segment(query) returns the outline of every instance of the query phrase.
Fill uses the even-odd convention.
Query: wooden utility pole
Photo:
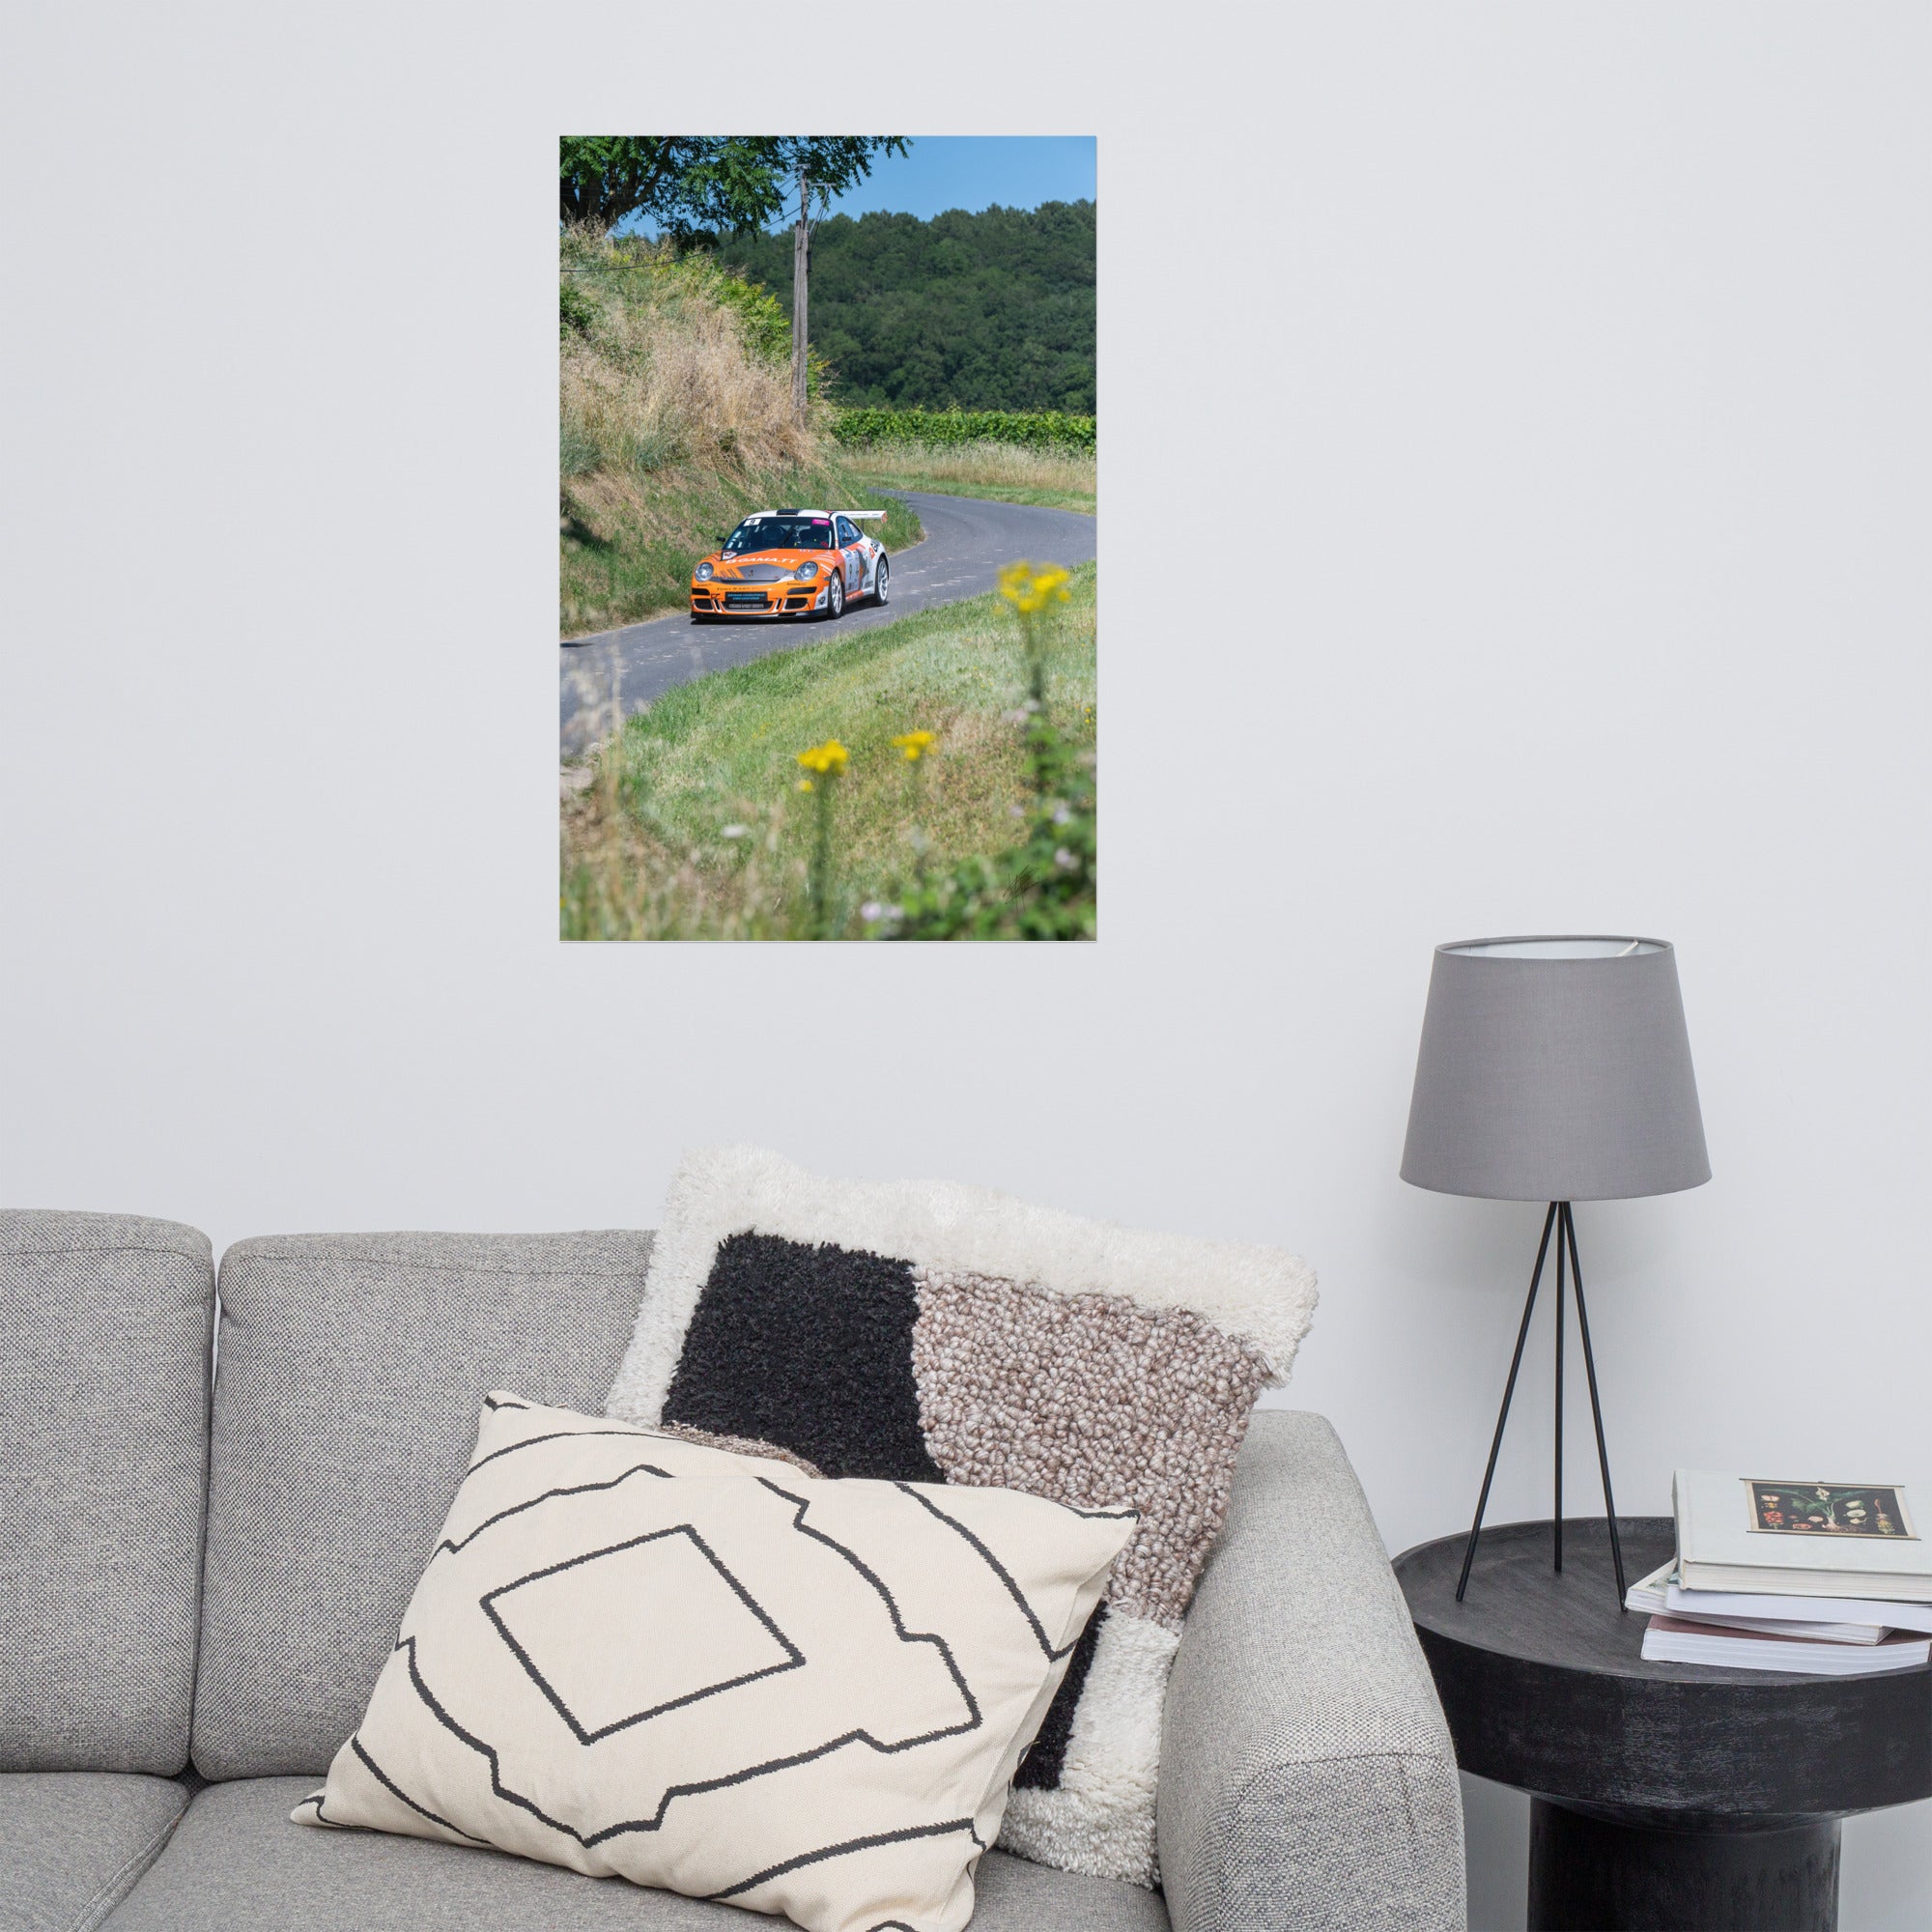
[[[802,167],[799,176],[799,212],[794,234],[793,357],[792,387],[795,412],[801,419],[806,415],[808,405],[808,296],[810,242],[809,223],[809,180]]]

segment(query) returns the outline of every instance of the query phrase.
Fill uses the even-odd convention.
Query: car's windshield
[[[723,547],[726,555],[772,549],[806,551],[829,550],[834,547],[832,524],[829,518],[780,515],[747,520],[736,527]]]

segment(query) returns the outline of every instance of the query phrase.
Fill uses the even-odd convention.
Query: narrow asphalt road
[[[611,664],[620,671],[621,705],[626,715],[643,708],[665,690],[710,671],[745,663],[772,652],[818,642],[919,610],[993,590],[1003,565],[1023,558],[1073,566],[1095,556],[1096,522],[1090,514],[897,490],[919,514],[926,536],[910,550],[891,555],[891,602],[882,609],[868,602],[848,609],[839,621],[749,620],[697,626],[680,612],[571,641],[560,646],[560,724],[563,756],[581,752],[608,715]]]

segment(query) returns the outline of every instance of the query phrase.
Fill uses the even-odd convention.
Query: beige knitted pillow
[[[762,1150],[728,1147],[689,1156],[670,1188],[632,1344],[606,1405],[612,1416],[777,1445],[830,1475],[1009,1487],[1081,1508],[1127,1500],[1142,1520],[1019,1775],[1000,1839],[1002,1848],[1077,1872],[1154,1884],[1157,1767],[1166,1680],[1194,1587],[1223,1522],[1236,1459],[1259,1390],[1284,1379],[1316,1301],[1312,1270],[1286,1252],[1122,1229],[953,1183],[831,1181]]]
[[[1135,1521],[1131,1510],[1078,1511],[1005,1490],[814,1479],[776,1462],[493,1394],[481,1418],[476,1451],[360,1724],[294,1820],[475,1844],[787,1917],[810,1932],[956,1932],[972,1915],[974,1865],[997,1833],[1011,1778]]]

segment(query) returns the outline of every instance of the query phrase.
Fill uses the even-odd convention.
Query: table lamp
[[[1710,1173],[1673,951],[1666,941],[1627,937],[1575,936],[1489,939],[1443,945],[1435,952],[1401,1175],[1410,1183],[1438,1192],[1549,1204],[1455,1597],[1463,1599],[1538,1291],[1553,1236],[1556,1247],[1553,1546],[1555,1570],[1562,1570],[1563,1378],[1566,1271],[1574,1286],[1620,1607],[1626,1587],[1572,1204],[1657,1195],[1699,1186]]]

